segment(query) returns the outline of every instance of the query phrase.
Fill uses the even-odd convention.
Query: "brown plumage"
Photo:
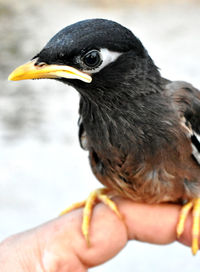
[[[126,156],[122,157],[119,151],[115,147],[111,152],[113,153],[110,159],[90,149],[89,142],[87,138],[87,133],[84,129],[82,123],[80,123],[80,140],[85,148],[90,150],[90,160],[93,172],[100,181],[106,186],[119,192],[119,194],[132,199],[135,201],[150,203],[171,202],[184,202],[194,198],[198,198],[200,190],[200,184],[199,180],[200,174],[200,167],[196,158],[193,154],[191,138],[194,134],[192,124],[199,133],[200,103],[200,95],[199,91],[189,84],[185,82],[166,82],[165,88],[162,94],[165,99],[170,101],[176,123],[165,120],[174,138],[174,143],[167,142],[164,144],[152,154],[146,154],[142,163],[140,158],[131,153]],[[197,127],[195,127],[195,122],[197,122]]]

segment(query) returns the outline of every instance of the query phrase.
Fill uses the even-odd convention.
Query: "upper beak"
[[[8,80],[13,80],[13,81],[29,79],[33,79],[52,78],[59,78],[74,79],[78,79],[83,81],[89,83],[92,81],[92,77],[89,75],[74,68],[70,66],[60,65],[53,65],[55,64],[49,65],[44,63],[43,65],[38,65],[36,64],[36,60],[32,60],[32,61],[18,67],[9,75]]]

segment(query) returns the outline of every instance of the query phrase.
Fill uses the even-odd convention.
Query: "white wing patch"
[[[191,135],[192,149],[192,153],[194,157],[198,163],[199,165],[200,163],[200,135],[194,132],[192,136]]]
[[[200,135],[193,130],[190,123],[186,121],[185,117],[182,117],[181,120],[181,124],[184,128],[188,137],[191,141],[192,151],[192,155],[194,159],[195,159],[198,164],[200,164]]]

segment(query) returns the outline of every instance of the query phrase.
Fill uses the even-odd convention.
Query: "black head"
[[[47,62],[49,64],[71,64],[75,60],[77,56],[82,56],[89,51],[93,49],[97,49],[106,48],[111,51],[118,52],[125,52],[133,50],[139,55],[144,54],[144,49],[139,39],[136,38],[131,31],[119,24],[115,22],[109,20],[101,19],[91,19],[87,20],[81,21],[66,27],[57,33],[47,44],[44,48],[37,56],[39,61]],[[77,65],[76,60],[73,64]]]
[[[128,29],[117,23],[109,20],[101,19],[89,19],[71,25],[63,29],[54,36],[41,51],[41,52],[34,57],[30,65],[21,66],[11,74],[10,79],[15,80],[38,78],[53,78],[73,86],[83,95],[87,96],[93,100],[97,98],[98,94],[103,97],[107,96],[107,100],[109,100],[109,95],[113,95],[113,90],[117,93],[123,90],[130,89],[130,87],[141,83],[141,86],[144,86],[143,81],[149,73],[158,74],[156,68],[139,39]],[[135,91],[137,94],[137,87]]]
[[[119,145],[121,135],[126,135],[125,147],[129,150],[130,143],[127,139],[131,138],[133,134],[134,126],[145,119],[146,113],[143,109],[151,108],[150,102],[145,104],[138,103],[136,97],[145,95],[159,91],[160,77],[159,72],[140,41],[132,32],[119,24],[112,21],[101,19],[92,19],[79,22],[65,28],[56,34],[47,44],[41,52],[34,57],[32,61],[16,69],[9,77],[12,80],[48,78],[55,79],[71,85],[77,89],[81,95],[80,108],[80,115],[82,116],[83,124],[95,146],[97,146],[97,142],[104,150],[106,143],[112,142],[115,147]]]

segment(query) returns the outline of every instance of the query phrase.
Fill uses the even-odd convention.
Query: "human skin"
[[[14,271],[23,272],[66,272],[70,271],[79,272],[83,272],[88,270],[88,268],[94,267],[109,260],[122,250],[128,240],[137,240],[162,245],[171,243],[177,240],[176,235],[176,227],[181,206],[177,205],[169,204],[151,205],[135,203],[129,200],[117,198],[115,200],[124,220],[120,220],[109,208],[102,204],[98,204],[94,209],[91,222],[90,235],[90,246],[89,248],[81,232],[82,214],[82,209],[79,209],[57,218],[33,229],[10,237],[3,241],[0,245],[0,272]],[[191,215],[187,219],[184,232],[179,241],[187,246],[191,245],[191,235],[192,219]]]

